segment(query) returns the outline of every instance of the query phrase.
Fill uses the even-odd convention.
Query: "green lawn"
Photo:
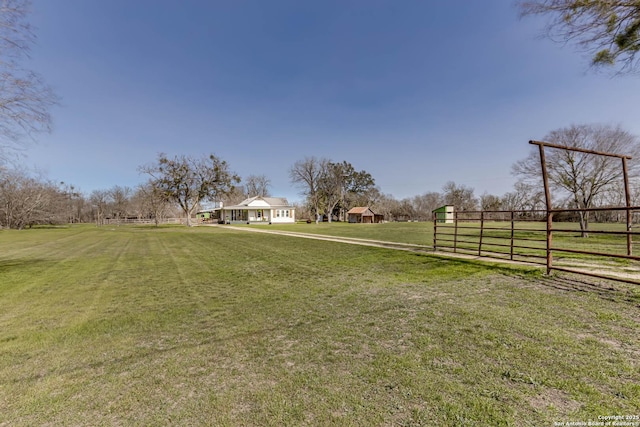
[[[420,222],[369,224],[350,224],[337,222],[314,224],[301,223],[282,225],[251,225],[245,227],[365,239],[422,245],[428,248],[433,248],[433,222]],[[554,258],[557,265],[572,266],[572,260],[600,262],[604,264],[627,265],[640,263],[611,257],[586,255],[560,251],[560,249],[572,249],[622,255],[626,254],[626,235],[618,235],[593,233],[587,238],[580,237],[579,223],[565,222],[553,224],[554,229],[573,230],[569,232],[563,231],[555,231],[553,237]],[[520,255],[515,259],[526,260],[529,255],[536,255],[538,259],[529,259],[544,265],[546,256],[546,222],[516,222],[516,228],[522,229],[514,233],[515,245],[538,249],[516,248],[515,253]],[[510,248],[501,245],[510,245],[510,222],[486,221],[483,236],[483,255],[490,255],[489,251],[508,258]],[[459,235],[457,245],[461,253],[477,254],[480,231],[480,222],[460,222]],[[592,223],[589,230],[625,231],[625,224],[614,224]],[[438,224],[439,238],[453,240],[455,231],[453,224]],[[640,239],[634,235],[634,254],[640,253]],[[439,246],[453,246],[453,242],[441,240]]]
[[[555,422],[597,420],[598,415],[634,415],[640,413],[640,291],[634,286],[585,283],[562,277],[546,278],[537,270],[477,263],[393,250],[233,230],[223,227],[75,227],[0,232],[0,425],[349,425],[528,426],[551,425]]]
[[[324,223],[314,223],[308,224],[303,222],[299,222],[295,224],[273,224],[269,225],[265,224],[246,226],[248,227],[316,234],[324,235],[385,241],[423,245],[433,247],[433,222],[392,222],[377,224],[351,224],[342,222]]]

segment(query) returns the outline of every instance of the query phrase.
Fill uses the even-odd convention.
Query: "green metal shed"
[[[450,205],[444,205],[432,211],[435,215],[436,221],[439,223],[454,223],[454,206]]]

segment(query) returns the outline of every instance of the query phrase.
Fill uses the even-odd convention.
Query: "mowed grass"
[[[351,224],[343,222],[334,222],[330,223],[326,222],[317,224],[313,222],[309,224],[302,222],[298,222],[294,224],[271,224],[235,225],[242,227],[251,227],[260,229],[317,234],[321,235],[363,239],[402,243],[406,243],[431,247],[433,246],[433,222],[391,222],[376,224]]]
[[[392,242],[433,247],[433,222],[393,222],[377,224],[351,224],[338,222],[330,223],[308,224],[299,222],[295,224],[267,225],[239,225],[260,229],[273,230]],[[639,262],[604,256],[588,255],[561,251],[569,249],[620,255],[627,255],[627,246],[626,235],[616,234],[591,233],[588,238],[581,237],[578,222],[554,222],[553,228],[560,231],[554,231],[553,236],[554,260],[557,265],[571,266],[573,261],[635,266],[640,267]],[[516,259],[529,261],[544,264],[546,256],[546,222],[519,221],[515,223],[514,242]],[[482,244],[483,254],[509,258],[510,251],[511,223],[507,221],[485,221]],[[461,253],[477,254],[480,238],[480,222],[461,222],[458,229],[457,246]],[[454,237],[456,230],[454,224],[438,224],[438,245],[441,250],[452,250]],[[588,228],[592,231],[608,231],[621,232],[626,230],[626,225],[621,223],[591,223]],[[633,236],[634,255],[640,251],[640,238]],[[640,231],[634,227],[633,231]]]
[[[392,222],[377,224],[350,224],[341,222],[312,224],[299,222],[295,224],[273,224],[235,225],[242,227],[249,227],[261,229],[276,230],[385,241],[422,245],[433,247],[433,222]],[[626,235],[620,235],[591,233],[588,238],[581,238],[579,224],[574,222],[554,222],[553,226],[554,230],[573,230],[568,232],[564,231],[554,231],[554,247],[559,248],[589,249],[615,253],[626,253]],[[537,247],[546,248],[546,222],[515,222],[515,239],[531,239],[528,244]],[[483,236],[487,240],[482,243],[499,242],[509,244],[511,223],[507,221],[486,221]],[[477,248],[477,240],[480,234],[480,222],[461,222],[457,233],[469,235],[460,237],[460,240],[470,240],[474,243],[466,246]],[[611,231],[620,232],[626,230],[626,225],[619,223],[591,223],[588,228],[593,231]],[[438,234],[443,238],[450,236],[452,240],[455,233],[455,225],[438,223]],[[640,238],[634,236],[634,244],[640,245]],[[521,241],[522,246],[527,242]],[[634,227],[633,231],[640,231]]]
[[[600,415],[631,415],[640,411],[640,294],[637,288],[544,277],[533,270],[441,258],[428,255],[212,227],[187,228],[81,227],[0,232],[0,425],[447,425],[550,425],[554,422],[595,420]]]

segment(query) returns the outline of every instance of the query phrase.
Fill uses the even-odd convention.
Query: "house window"
[[[286,210],[285,212],[287,219],[289,216],[289,210]]]

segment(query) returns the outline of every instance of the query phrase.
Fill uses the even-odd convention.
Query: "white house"
[[[221,207],[213,210],[218,212],[218,216],[221,222],[226,224],[237,223],[295,223],[295,209],[285,198],[256,196],[242,201],[239,205]]]

